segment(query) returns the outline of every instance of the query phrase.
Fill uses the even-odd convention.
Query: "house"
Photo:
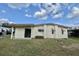
[[[7,23],[1,22],[0,23],[0,36],[4,35],[11,34],[11,28],[6,27],[8,26]]]
[[[13,24],[9,25],[12,27],[11,39],[14,39],[12,38],[17,39],[25,39],[38,38],[68,38],[68,32],[67,31],[68,27],[61,25],[56,24],[52,24],[48,23],[49,24],[36,24],[38,25],[30,24]],[[13,32],[15,28],[15,32],[13,37]]]
[[[68,30],[69,37],[79,37],[79,24],[73,26],[69,29]]]
[[[11,29],[6,27],[0,27],[0,36],[5,35],[11,34]]]

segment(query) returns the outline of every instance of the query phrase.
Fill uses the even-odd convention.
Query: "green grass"
[[[66,39],[59,40],[57,39],[58,40],[54,39],[39,39],[25,40],[12,40],[8,38],[2,38],[4,39],[0,39],[0,55],[3,56],[51,56],[56,55],[54,56],[59,56],[63,55],[64,56],[69,55],[67,56],[75,55],[79,55],[79,49],[75,48],[71,47],[73,48],[63,48],[63,46],[67,46],[65,47],[72,45],[73,44],[77,44],[78,46],[79,42],[79,38],[70,38],[66,40]]]

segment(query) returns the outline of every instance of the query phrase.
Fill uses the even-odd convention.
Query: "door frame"
[[[27,39],[31,39],[31,38],[32,34],[31,36],[32,29],[30,28],[25,28],[24,31],[24,38]],[[30,35],[30,37],[25,37],[25,31],[26,29],[30,29],[31,30]]]

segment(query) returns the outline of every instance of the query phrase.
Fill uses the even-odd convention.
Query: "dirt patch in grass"
[[[71,50],[79,49],[79,44],[72,44],[68,46],[63,45],[65,46],[61,46],[64,48]]]

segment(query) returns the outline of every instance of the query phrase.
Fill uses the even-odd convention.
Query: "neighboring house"
[[[79,37],[79,25],[75,25],[71,27],[68,31],[69,37]]]
[[[38,25],[30,24],[12,24],[10,25],[12,28],[11,39],[14,39],[12,38],[17,39],[25,39],[38,38],[68,38],[68,32],[67,31],[68,27],[62,25],[54,24],[36,24]],[[13,37],[14,28],[15,30],[14,36]]]
[[[11,34],[11,28],[4,27],[0,27],[0,35],[4,35]]]

